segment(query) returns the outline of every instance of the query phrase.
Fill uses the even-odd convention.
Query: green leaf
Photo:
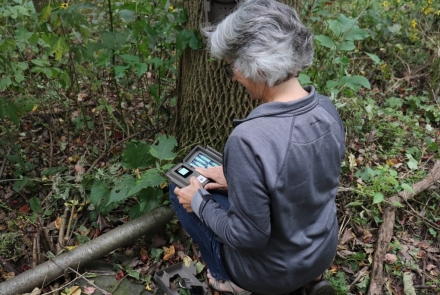
[[[340,36],[342,32],[341,23],[339,21],[335,20],[328,20],[327,22],[329,26],[329,27],[334,34],[334,35],[338,37]]]
[[[359,75],[354,75],[356,76],[346,76],[342,77],[340,81],[340,85],[345,85],[355,90],[356,90],[362,87],[362,86],[366,88],[371,89],[371,86],[367,78],[364,77]]]
[[[323,35],[319,35],[315,36],[315,38],[321,45],[328,48],[333,49],[335,45],[333,40],[327,36]]]
[[[299,81],[301,85],[307,85],[312,83],[309,76],[305,74],[300,74],[298,77],[298,81]]]
[[[93,182],[93,185],[90,194],[90,199],[91,203],[97,207],[98,206],[102,203],[102,201],[107,199],[110,193],[110,190],[108,186],[104,183],[97,179]]]
[[[50,21],[50,15],[52,12],[52,7],[49,5],[47,5],[41,10],[40,15],[39,22],[42,23],[48,21]]]
[[[351,51],[355,49],[355,46],[353,42],[351,41],[348,41],[341,43],[338,48],[340,49],[338,50],[345,51]]]
[[[134,11],[125,9],[118,12],[118,13],[121,18],[125,21],[128,21],[126,22],[133,20],[135,17]]]
[[[38,198],[34,197],[29,200],[30,206],[33,212],[38,213],[39,213],[43,212],[40,200]]]
[[[203,45],[202,40],[200,35],[197,31],[193,30],[192,32],[191,30],[190,36],[189,45],[191,49],[196,50],[201,49]]]
[[[29,182],[29,178],[28,177],[24,177],[20,180],[15,181],[14,185],[13,186],[13,190],[17,192],[21,191],[27,184]]]
[[[353,27],[348,33],[346,37],[345,36],[345,40],[353,41],[358,40],[358,41],[363,40],[369,37],[369,36],[368,32],[360,28]]]
[[[138,56],[132,55],[121,55],[121,58],[128,62],[138,63],[140,59],[139,58]]]
[[[198,260],[195,264],[196,268],[196,274],[198,274],[202,272],[205,266],[204,265],[204,264],[199,261]]]
[[[161,188],[159,187],[151,187],[151,186],[141,190],[138,194],[137,198],[140,204],[140,209],[141,213],[149,212],[150,211],[160,206],[160,200],[163,196],[163,192]]]
[[[137,72],[138,77],[140,77],[147,71],[148,67],[146,63],[136,63],[135,66],[135,68]]]
[[[66,170],[68,168],[66,167],[50,167],[52,168],[48,168],[44,170],[41,174],[42,176],[47,175],[54,175],[58,173],[60,173]]]
[[[395,207],[402,208],[404,207],[400,202],[394,201],[393,204]]]
[[[353,202],[352,202],[346,205],[348,206],[345,207],[353,207],[362,206],[363,204],[363,202],[357,201]]]
[[[157,136],[156,141],[151,147],[150,153],[155,157],[161,161],[164,160],[174,160],[177,155],[177,154],[171,151],[177,146],[177,142],[175,138],[171,136],[169,137],[163,134],[159,134],[161,135]]]
[[[381,62],[380,58],[376,55],[375,54],[367,53],[366,53],[374,62],[376,64],[380,64]]]
[[[418,169],[418,161],[416,161],[412,155],[408,153],[406,155],[409,161],[407,163],[408,167],[412,170],[414,170]]]
[[[338,18],[338,20],[341,25],[341,30],[342,34],[344,34],[350,30],[352,30],[356,28],[358,28],[358,27],[355,23],[358,21],[355,19],[346,17],[344,14],[340,14],[340,15]]]
[[[60,61],[64,53],[68,52],[69,50],[69,48],[66,42],[64,37],[60,37],[58,38],[52,42],[50,52],[48,53],[53,54],[55,53],[55,59],[58,61]]]
[[[132,140],[127,144],[127,148],[122,155],[122,166],[127,169],[146,168],[154,164],[155,159],[150,153],[150,146],[146,143],[142,141]]]
[[[382,193],[378,192],[377,191],[374,195],[373,200],[373,204],[377,204],[383,202],[384,200],[384,195]]]
[[[135,180],[132,176],[128,175],[124,175],[120,181],[118,181],[112,189],[110,193],[109,199],[107,204],[106,205],[106,206],[112,203],[118,203],[128,198],[130,189],[135,185]]]
[[[411,192],[409,193],[415,194],[415,192],[411,186],[405,183],[402,183],[401,186],[401,188],[405,190],[406,191]]]
[[[149,187],[154,187],[158,186],[164,182],[165,178],[155,169],[151,169],[146,171],[141,175],[140,179],[136,180],[128,194],[128,197],[132,196],[138,193],[143,189]]]
[[[350,61],[351,60],[347,57],[345,56],[342,56],[335,58],[333,61],[334,64],[341,64],[345,66],[349,65]]]

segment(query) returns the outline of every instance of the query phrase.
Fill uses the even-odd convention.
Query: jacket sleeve
[[[265,183],[262,165],[258,158],[254,153],[250,144],[238,136],[232,135],[228,140],[225,156],[224,164],[225,174],[228,185],[228,195],[230,207],[227,212],[219,205],[214,201],[209,199],[206,195],[205,190],[200,190],[194,195],[192,203],[192,208],[200,218],[204,222],[214,231],[221,242],[239,251],[258,251],[264,249],[270,236],[271,226],[270,200]]]

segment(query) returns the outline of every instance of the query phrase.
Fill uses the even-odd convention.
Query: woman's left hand
[[[203,188],[202,185],[199,180],[198,181],[196,177],[191,177],[190,180],[190,185],[185,187],[181,188],[176,187],[174,191],[174,192],[178,198],[179,202],[187,211],[187,212],[192,213],[193,211],[191,204],[192,199],[195,193],[199,188]]]

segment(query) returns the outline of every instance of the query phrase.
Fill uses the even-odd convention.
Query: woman
[[[225,69],[233,79],[245,87],[251,98],[263,101],[245,120],[234,120],[234,129],[227,141],[224,152],[223,167],[205,169],[197,168],[198,172],[214,180],[203,188],[198,180],[193,177],[189,186],[182,188],[171,187],[170,198],[179,219],[184,227],[199,246],[203,259],[207,266],[209,282],[216,290],[231,292],[235,294],[284,294],[298,292],[310,295],[335,294],[329,282],[322,280],[322,274],[330,265],[336,252],[338,229],[336,214],[335,197],[339,183],[340,165],[345,150],[343,125],[335,108],[329,99],[316,93],[313,87],[301,87],[297,78],[301,70],[311,65],[313,57],[313,36],[301,22],[294,9],[273,0],[245,0],[234,12],[227,17],[212,31],[206,33],[211,54],[218,59],[224,59],[227,64]]]

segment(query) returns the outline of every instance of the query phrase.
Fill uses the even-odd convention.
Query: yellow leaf
[[[171,245],[170,248],[164,247],[163,246],[164,251],[164,255],[163,260],[167,261],[168,260],[175,254],[175,250],[173,245]]]
[[[39,295],[41,294],[41,290],[38,288],[34,288],[34,290],[30,293],[26,293],[22,295]]]
[[[67,293],[62,293],[60,294],[67,295],[81,295],[81,288],[78,286],[74,286],[67,289],[70,291]]]
[[[70,251],[76,248],[78,246],[74,245],[76,246],[66,246],[66,249]]]
[[[152,289],[150,286],[150,284],[149,284],[146,285],[146,290],[149,291],[153,290]]]
[[[32,110],[32,111],[36,111],[38,109],[38,105],[34,105],[33,109]]]
[[[189,256],[185,255],[187,256],[183,257],[183,259],[182,259],[184,264],[186,267],[190,267],[192,260]]]

